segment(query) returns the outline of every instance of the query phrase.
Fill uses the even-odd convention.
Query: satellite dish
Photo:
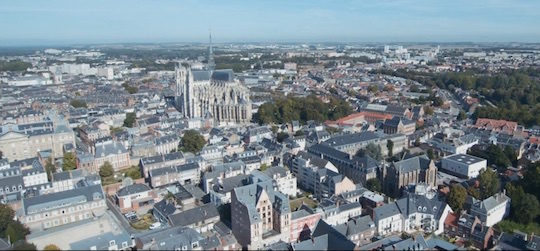
[[[123,178],[122,185],[124,187],[129,186],[134,184],[132,183],[134,183],[132,178],[130,177],[128,177],[124,179]]]

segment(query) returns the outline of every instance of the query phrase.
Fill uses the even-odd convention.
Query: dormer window
[[[115,240],[111,240],[110,242],[109,240],[109,246],[114,246],[115,244]]]

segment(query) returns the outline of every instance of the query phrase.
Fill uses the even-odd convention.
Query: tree
[[[431,106],[427,105],[425,106],[424,107],[424,113],[427,115],[432,115],[434,114],[434,110]]]
[[[414,146],[417,147],[421,145],[420,139],[417,137],[414,142]]]
[[[380,145],[376,145],[372,143],[370,143],[365,147],[367,148],[358,150],[357,155],[361,157],[368,156],[378,161],[382,160],[383,159]]]
[[[133,128],[134,125],[136,120],[136,114],[133,112],[129,113],[126,113],[126,119],[124,121],[123,126],[131,128]]]
[[[103,165],[100,167],[99,174],[102,178],[110,177],[114,174],[114,170],[113,167],[110,162],[106,161],[105,161]]]
[[[491,169],[487,169],[481,171],[478,178],[479,182],[479,189],[480,195],[482,199],[485,199],[493,195],[498,192],[499,186],[499,179],[497,173],[491,170]]]
[[[43,250],[46,251],[61,251],[61,249],[57,246],[53,244],[49,244],[45,246]]]
[[[284,132],[279,132],[276,137],[276,140],[280,143],[282,142],[289,137],[289,134]]]
[[[298,130],[294,135],[295,136],[304,136],[305,134],[306,133],[302,130]]]
[[[266,164],[261,164],[261,165],[259,169],[260,171],[264,171],[268,169],[270,167]]]
[[[10,206],[3,204],[0,203],[0,235],[1,237],[5,236],[5,233],[8,226],[13,220],[15,213],[13,209]]]
[[[533,194],[525,193],[521,185],[514,186],[512,183],[508,183],[505,188],[506,188],[507,194],[511,200],[511,211],[510,209],[512,219],[519,223],[526,224],[535,220],[535,219],[540,213],[540,205],[538,200]]]
[[[33,243],[29,243],[25,241],[21,241],[13,245],[14,246],[10,249],[13,250],[23,250],[28,251],[32,250],[33,251],[37,250],[37,248]]]
[[[46,170],[49,181],[53,180],[52,179],[52,174],[55,173],[56,173],[56,166],[53,164],[52,157],[51,157],[46,160],[45,169]]]
[[[454,211],[459,212],[463,209],[463,204],[464,204],[467,197],[467,191],[462,185],[458,184],[455,184],[451,186],[450,192],[447,201],[448,204]]]
[[[87,108],[87,103],[85,101],[76,99],[74,99],[70,101],[70,105],[74,107],[75,108]]]
[[[62,166],[63,171],[67,171],[72,170],[76,168],[76,161],[75,154],[71,152],[66,152],[63,157],[63,161]]]
[[[29,229],[24,226],[23,224],[18,221],[12,221],[12,222],[8,224],[5,234],[5,235],[7,239],[8,235],[11,242],[16,242],[20,240],[25,240],[26,235],[30,233]]]
[[[196,153],[200,152],[206,143],[204,137],[194,130],[186,130],[182,138],[182,145],[181,150],[184,152],[189,152]]]
[[[435,155],[433,149],[429,148],[427,151],[427,154],[428,158],[432,160],[435,159]]]
[[[368,91],[372,93],[378,92],[379,89],[377,85],[371,85],[368,87]]]
[[[460,111],[457,117],[457,120],[461,121],[466,119],[467,117],[466,113],[464,112],[466,111],[461,110]]]
[[[382,192],[382,186],[379,180],[375,178],[373,178],[366,181],[366,188],[372,191]]]
[[[138,166],[133,166],[133,167],[129,169],[126,173],[126,175],[134,180],[139,179],[142,177],[141,172]]]
[[[388,156],[391,157],[393,156],[393,152],[394,142],[390,140],[387,140]]]

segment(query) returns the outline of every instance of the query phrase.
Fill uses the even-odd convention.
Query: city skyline
[[[51,45],[98,43],[160,43],[183,42],[206,42],[211,28],[215,43],[234,42],[528,42],[540,42],[540,2],[528,1],[447,1],[441,2],[400,0],[396,1],[258,1],[254,2],[236,1],[105,1],[75,1],[55,0],[48,1],[46,6],[37,1],[3,1],[0,5],[0,28],[4,31],[0,36],[0,46]]]

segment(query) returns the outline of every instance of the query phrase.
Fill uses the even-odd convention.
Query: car
[[[149,229],[152,230],[156,229],[161,227],[161,223],[160,222],[156,222],[154,223],[151,225],[150,225]]]

